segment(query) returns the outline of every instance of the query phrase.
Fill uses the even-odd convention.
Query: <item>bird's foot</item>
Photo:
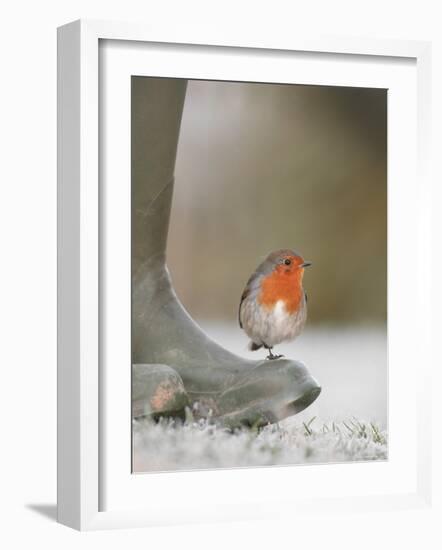
[[[285,357],[281,354],[276,354],[270,353],[266,358],[266,360],[274,360]]]

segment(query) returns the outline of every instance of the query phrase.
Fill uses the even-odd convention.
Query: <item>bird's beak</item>
[[[308,267],[312,265],[312,262],[308,261],[305,261],[299,266],[303,268]]]

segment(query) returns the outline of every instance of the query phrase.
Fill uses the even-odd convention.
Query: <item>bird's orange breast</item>
[[[276,270],[261,281],[261,290],[258,296],[258,302],[265,307],[271,308],[280,300],[284,301],[287,312],[292,313],[296,312],[300,305],[303,295],[302,282],[303,270],[299,270],[287,273],[283,270]]]

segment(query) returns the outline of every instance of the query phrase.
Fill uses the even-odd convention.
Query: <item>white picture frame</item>
[[[142,25],[93,21],[77,21],[59,28],[58,35],[58,314],[58,521],[80,530],[193,522],[281,516],[329,508],[373,510],[383,508],[427,506],[431,497],[430,440],[430,404],[427,391],[432,361],[429,341],[431,330],[431,269],[429,229],[426,214],[430,209],[432,189],[428,171],[430,100],[430,44],[425,42],[390,41],[343,37],[295,37],[288,42],[266,44],[264,40],[251,43],[243,41],[212,43],[204,37],[180,35],[157,36]],[[292,483],[295,467],[164,474],[133,476],[125,467],[127,455],[120,455],[113,441],[112,454],[117,458],[109,464],[104,455],[109,452],[103,427],[104,402],[109,398],[103,392],[116,393],[121,379],[104,388],[100,382],[100,311],[102,271],[99,213],[101,209],[99,119],[100,40],[130,44],[166,44],[176,60],[190,50],[203,52],[204,62],[197,59],[199,75],[207,74],[207,63],[216,64],[215,52],[228,52],[229,57],[266,56],[280,57],[281,71],[285,71],[289,53],[308,52],[317,57],[328,55],[330,59],[363,62],[372,58],[387,63],[406,59],[415,66],[417,90],[403,96],[415,102],[418,124],[410,127],[411,141],[397,141],[396,159],[406,151],[403,170],[394,161],[389,168],[389,178],[404,181],[403,203],[389,204],[389,214],[395,221],[394,232],[406,221],[401,212],[414,204],[419,206],[410,242],[415,242],[418,260],[408,275],[420,289],[412,305],[415,325],[407,329],[416,331],[418,344],[408,351],[407,360],[393,344],[390,350],[391,367],[405,359],[412,373],[412,359],[422,352],[425,356],[417,383],[404,382],[407,391],[416,393],[416,407],[409,407],[410,420],[417,429],[404,471],[393,459],[386,465],[358,465],[358,471],[350,465],[303,466],[303,479],[316,480],[316,487],[305,487],[296,498],[272,489]],[[389,297],[389,310],[394,316],[389,327],[389,339],[400,339],[400,284],[396,284],[402,249],[389,255],[389,289],[396,288]],[[359,493],[353,489],[365,466],[378,468],[376,476],[395,480],[394,484]],[[111,483],[121,470],[120,492],[114,490],[111,507],[103,501],[103,483]],[[191,497],[173,507],[162,496],[174,489]],[[209,485],[218,487],[217,507],[208,506],[204,489]],[[246,500],[221,489],[232,485],[245,484]],[[334,75],[324,77],[324,84],[338,84],[340,76]],[[148,490],[150,504],[140,505],[140,494]],[[390,399],[394,398],[397,378],[390,378]],[[276,504],[272,513],[265,509],[266,499]],[[263,483],[260,494],[255,490],[257,475]],[[406,407],[406,400],[397,398],[397,408]],[[176,63],[178,70],[186,71],[186,64]],[[130,431],[130,423],[120,422],[124,429]],[[413,173],[413,161],[417,166],[418,178]],[[391,445],[399,444],[392,433]],[[127,439],[127,431],[121,437]]]

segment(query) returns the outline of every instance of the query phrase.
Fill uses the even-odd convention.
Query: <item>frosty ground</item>
[[[157,425],[148,421],[134,422],[134,470],[138,472],[236,467],[310,463],[380,460],[387,458],[387,435],[375,425],[352,419],[342,424],[315,424],[315,418],[308,423],[289,425],[280,424],[267,427],[259,431],[247,430],[238,430],[233,433],[205,422],[178,424],[174,422],[162,421]]]
[[[299,359],[305,363],[323,388],[317,401],[300,414],[261,430],[239,430],[232,433],[205,421],[194,422],[190,414],[184,424],[163,419],[158,425],[146,420],[133,422],[133,451],[134,471],[138,472],[292,464],[379,460],[387,459],[387,367],[386,332],[383,327],[364,327],[341,330],[325,327],[308,331],[294,343],[277,350],[287,356]],[[246,350],[244,335],[233,326],[205,324],[204,328],[214,339],[237,354],[252,357]]]

